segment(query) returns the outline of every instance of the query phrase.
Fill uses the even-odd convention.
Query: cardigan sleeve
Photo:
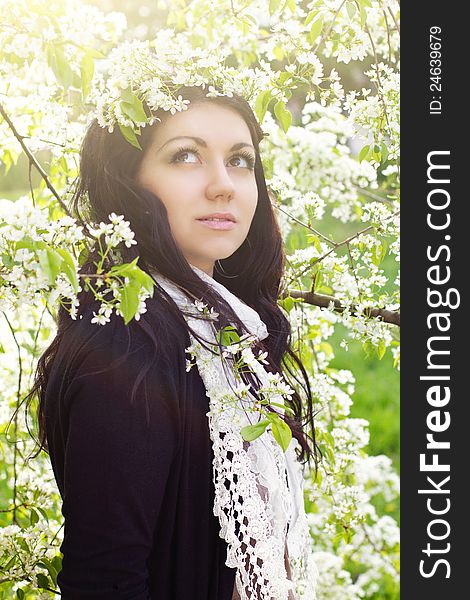
[[[143,346],[131,353],[122,364],[109,369],[110,362],[129,349],[121,337],[113,337],[109,332],[104,335],[104,343],[94,346],[73,373],[61,406],[64,442],[63,471],[63,494],[64,538],[61,548],[63,555],[62,569],[57,579],[63,600],[145,600],[149,598],[147,561],[152,549],[154,533],[160,519],[166,518],[160,511],[178,442],[178,404],[165,381],[162,365],[156,359],[146,377],[148,404],[144,399],[141,386],[133,404],[130,400],[135,380],[150,351]]]

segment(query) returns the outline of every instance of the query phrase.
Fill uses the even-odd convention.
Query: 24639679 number
[[[440,95],[442,91],[441,75],[442,71],[442,58],[441,47],[442,49],[441,27],[437,26],[431,26],[429,30],[429,88],[430,92],[438,93],[439,95],[433,95],[429,105],[430,114],[441,114],[442,104],[441,102],[442,96]]]

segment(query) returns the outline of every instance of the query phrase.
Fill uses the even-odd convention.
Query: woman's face
[[[258,193],[254,170],[255,153],[249,129],[242,117],[235,111],[211,102],[190,104],[188,110],[175,113],[155,126],[151,143],[145,153],[137,174],[137,181],[160,198],[166,207],[173,236],[188,262],[212,276],[215,260],[229,257],[240,247],[246,238],[256,209]]]

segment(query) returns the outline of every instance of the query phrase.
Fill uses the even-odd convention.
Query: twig
[[[346,243],[346,246],[348,254],[350,266],[354,277],[357,288],[358,292],[360,288],[360,287],[356,271],[355,270],[355,266],[353,258],[351,252],[349,243]]]
[[[385,203],[389,205],[393,205],[392,201],[390,199],[377,195],[370,191],[355,184],[351,184],[353,188],[357,189],[362,195],[369,197],[374,200]]]
[[[324,254],[313,261],[304,268],[303,271],[298,274],[299,277],[303,276],[305,272],[315,265],[323,260],[338,248],[344,245],[348,245],[351,241],[357,238],[371,230],[376,229],[376,225],[370,225],[340,242],[334,244],[334,248],[333,248]],[[396,211],[396,212],[390,215],[387,219],[391,218],[398,215],[400,211]]]
[[[336,246],[335,242],[326,237],[322,233],[301,221],[292,215],[276,204],[272,203],[273,206],[285,214],[291,219],[309,230],[317,235],[330,245]]]
[[[388,10],[397,29],[398,33],[400,33],[400,27],[397,21],[395,16],[392,11],[390,7],[388,7]]]
[[[24,136],[20,135],[13,123],[6,112],[2,104],[0,102],[0,113],[10,128],[29,160],[35,167],[46,184],[47,187],[59,203],[64,211],[68,216],[72,216],[56,190],[50,181],[47,175],[40,164],[28,148],[24,142]]]
[[[21,503],[8,509],[0,509],[0,513],[14,512],[15,511],[24,506],[25,507],[31,506],[28,503],[24,502]]]
[[[397,569],[393,563],[388,556],[388,555],[378,548],[371,538],[367,530],[367,526],[364,522],[363,524],[362,522],[361,527],[366,538],[376,553],[377,554],[383,556],[384,560],[393,568],[396,573]]]
[[[33,185],[32,180],[32,164],[33,163],[29,162],[28,175],[29,184],[32,202],[33,203],[33,207],[36,207],[36,203]]]
[[[281,297],[285,297],[289,296],[293,298],[301,298],[305,303],[324,308],[329,308],[330,304],[333,303],[333,310],[341,313],[346,309],[336,297],[319,294],[312,292],[293,290],[288,290],[281,295]],[[379,317],[381,321],[400,326],[400,313],[382,308],[373,308],[367,307],[362,310],[362,314],[370,318],[374,318]],[[350,310],[357,313],[358,308],[354,305],[351,305]]]
[[[389,132],[390,137],[393,138],[390,125],[388,117],[387,107],[383,96],[382,89],[382,85],[380,76],[380,72],[378,63],[378,59],[374,41],[369,28],[365,22],[365,29],[370,41],[372,48],[374,58],[375,68],[377,79],[377,91],[379,99],[382,104],[385,118]]]
[[[391,44],[390,31],[387,18],[387,14],[385,10],[383,10],[384,19],[386,27],[387,34],[388,52],[388,58],[389,62],[391,62],[392,56],[392,49]]]
[[[336,11],[330,24],[327,31],[322,35],[318,43],[313,51],[314,54],[316,54],[322,43],[323,43],[330,33],[332,29],[338,15],[342,8],[346,2],[346,0],[343,0],[340,5]]]

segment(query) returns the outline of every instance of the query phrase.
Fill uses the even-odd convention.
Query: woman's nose
[[[208,181],[206,191],[208,198],[215,198],[221,195],[225,197],[231,198],[235,191],[235,186],[231,177],[225,164],[221,161],[216,164],[213,164],[209,171]]]

